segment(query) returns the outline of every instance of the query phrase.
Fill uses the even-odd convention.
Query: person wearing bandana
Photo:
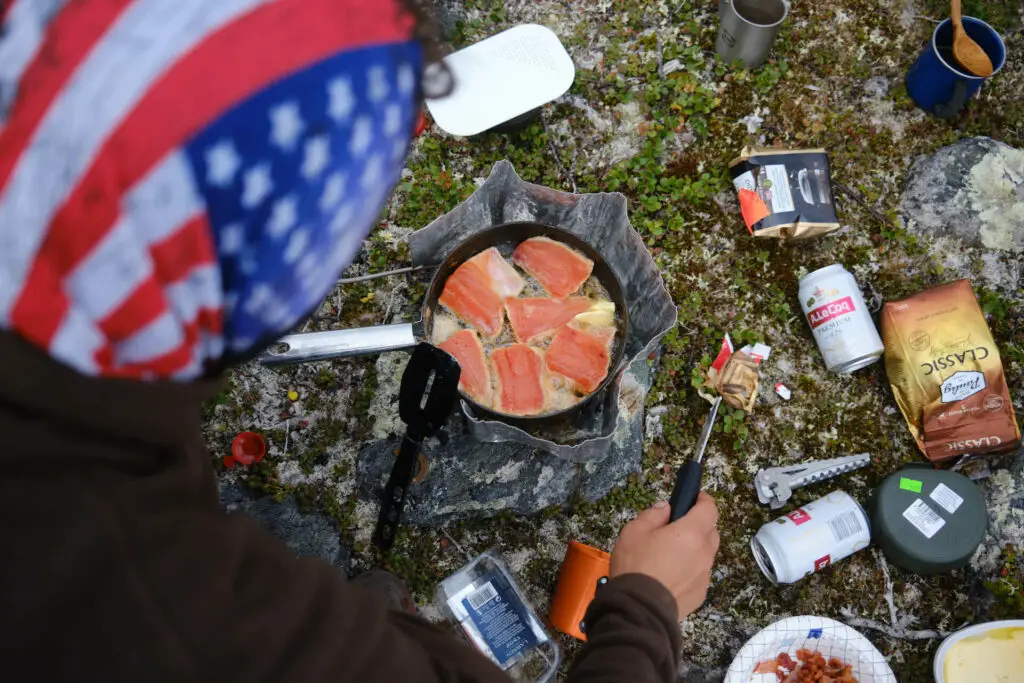
[[[410,0],[0,0],[0,435],[0,516],[0,650],[6,679],[14,681],[333,681],[508,681],[492,662],[445,630],[390,605],[373,586],[348,580],[328,562],[296,558],[286,545],[243,516],[226,514],[219,503],[213,462],[201,439],[201,406],[219,391],[224,370],[250,359],[313,313],[359,250],[401,174],[423,98],[439,94],[422,74],[433,55],[429,15]],[[718,539],[714,502],[703,495],[691,514],[671,525],[664,504],[643,512],[624,529],[612,558],[612,577],[587,612],[589,640],[569,671],[568,681],[673,681],[676,675],[681,619],[703,603]]]

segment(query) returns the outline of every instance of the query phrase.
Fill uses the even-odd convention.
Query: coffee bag
[[[962,280],[924,291],[904,300],[885,304],[881,316],[881,323],[886,371],[897,402],[920,449],[934,463],[969,453],[996,453],[1014,449],[1020,442],[1020,436],[997,348],[969,282]]]
[[[829,161],[824,149],[793,150],[782,148],[746,147],[730,165],[730,174],[737,192],[742,214],[748,229],[754,236],[796,240],[818,237],[840,228],[833,201]]]

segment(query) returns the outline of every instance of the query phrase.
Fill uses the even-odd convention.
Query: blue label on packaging
[[[538,644],[538,640],[530,623],[529,612],[513,588],[500,572],[491,572],[483,577],[479,588],[464,599],[463,604],[474,624],[480,632],[483,639],[501,666],[505,668],[509,661]]]

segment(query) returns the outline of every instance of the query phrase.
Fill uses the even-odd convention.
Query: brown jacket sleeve
[[[375,592],[345,579],[339,569],[317,559],[296,559],[289,549],[245,517],[211,517],[186,526],[192,530],[191,551],[179,551],[180,565],[164,554],[160,567],[150,564],[156,584],[177,585],[176,593],[165,595],[168,623],[177,622],[179,634],[196,657],[202,680],[241,681],[248,683],[317,682],[346,683],[389,681],[412,683],[507,683],[508,679],[496,665],[445,629],[388,608],[383,598]],[[216,564],[208,561],[211,554],[221,558]],[[210,533],[196,533],[205,523]]]
[[[0,432],[6,439],[0,451],[0,517],[5,523],[0,551],[0,655],[6,680],[174,683],[222,681],[253,683],[508,683],[501,669],[447,631],[404,614],[388,611],[382,598],[346,581],[338,569],[317,559],[296,559],[290,549],[248,518],[226,515],[219,505],[211,458],[200,441],[199,405],[217,390],[216,384],[137,383],[84,378],[62,367],[21,341],[0,331]],[[679,638],[668,592],[650,578],[626,575],[602,588],[587,617],[591,639],[571,675],[571,681],[670,681]]]
[[[568,683],[671,683],[676,680],[681,636],[674,598],[668,590],[655,579],[639,574],[630,574],[615,578],[599,589],[586,614],[588,641],[568,672]]]

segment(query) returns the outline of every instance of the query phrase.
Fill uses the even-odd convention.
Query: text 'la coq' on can
[[[773,583],[793,583],[868,546],[870,542],[870,530],[868,518],[859,504],[845,492],[837,491],[762,526],[752,540],[751,545],[755,560],[762,571]]]
[[[800,304],[811,328],[813,335],[829,371],[839,373],[850,373],[878,361],[883,356],[884,346],[868,310],[863,296],[853,276],[842,265],[837,264],[814,271],[799,281]]]

